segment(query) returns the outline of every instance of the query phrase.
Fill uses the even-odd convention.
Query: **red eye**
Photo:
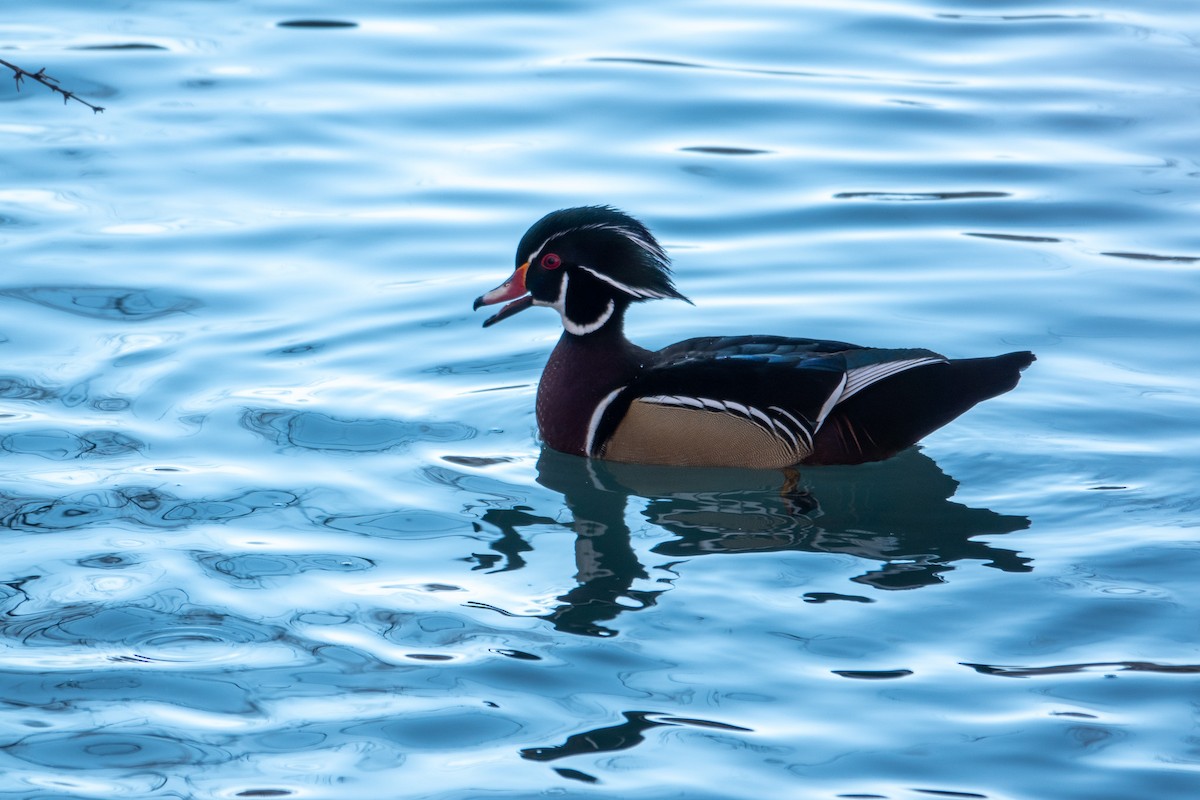
[[[543,268],[550,270],[556,269],[560,267],[562,263],[561,258],[556,254],[551,253],[543,256],[540,263]]]

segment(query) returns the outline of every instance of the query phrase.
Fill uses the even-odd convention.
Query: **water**
[[[0,84],[0,517],[1,521],[0,796],[19,798],[421,797],[836,798],[1189,798],[1200,796],[1200,603],[1197,599],[1198,340],[1200,11],[1192,1],[1104,2],[611,3],[133,2],[116,7],[61,1],[7,5],[0,27],[0,58],[51,75],[106,111],[99,116],[33,85]],[[647,347],[701,334],[763,332],[935,349],[957,358],[1030,348],[1040,357],[1019,386],[884,464],[804,470],[801,493],[780,496],[780,474],[592,465],[538,449],[532,413],[536,379],[560,328],[553,313],[532,311],[483,332],[470,301],[506,277],[525,226],[554,207],[609,202],[646,219],[674,255],[678,285],[697,305],[660,302],[633,310],[629,333]]]

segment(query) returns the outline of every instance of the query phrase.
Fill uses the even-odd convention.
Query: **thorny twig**
[[[22,80],[27,77],[32,79],[64,97],[64,105],[72,99],[92,109],[95,114],[105,111],[104,107],[95,105],[83,99],[73,92],[65,90],[58,85],[58,80],[45,74],[45,67],[35,73],[29,72],[0,58],[0,65],[7,67],[13,71],[17,90],[19,93]]]

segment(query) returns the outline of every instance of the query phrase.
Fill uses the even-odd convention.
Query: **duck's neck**
[[[629,342],[624,335],[622,321],[618,316],[594,332],[581,336],[565,331],[550,356],[539,383],[536,405],[537,422],[543,442],[554,450],[585,456],[589,423],[597,406],[615,390],[627,384],[649,361],[651,353]]]

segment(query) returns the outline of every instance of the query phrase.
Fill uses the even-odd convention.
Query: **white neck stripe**
[[[576,335],[585,335],[596,331],[609,321],[613,314],[615,309],[615,303],[610,299],[605,310],[598,319],[589,324],[579,324],[569,319],[564,311],[560,311],[564,327],[569,332]]]
[[[621,391],[627,387],[621,386],[609,393],[596,407],[590,419],[585,442],[585,447],[584,452],[589,457],[595,457],[597,454],[593,452],[596,443],[594,441],[597,430],[604,413],[612,402]]]

